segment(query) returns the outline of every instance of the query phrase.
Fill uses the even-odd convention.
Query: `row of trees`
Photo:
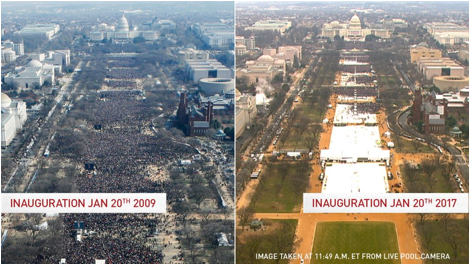
[[[419,165],[413,165],[407,162],[404,164],[403,171],[409,192],[414,192],[418,193],[427,192],[436,192],[435,188],[439,185],[440,187],[440,181],[445,181],[445,187],[447,192],[452,192],[455,181],[452,177],[456,170],[454,161],[441,155],[434,155],[429,158],[422,160]],[[443,178],[438,178],[440,173]]]
[[[309,89],[314,87],[318,88],[324,85],[332,85],[335,79],[336,74],[339,69],[339,64],[338,64],[340,57],[340,53],[337,51],[324,51],[321,55],[321,61],[316,64],[316,70],[312,67],[307,70],[305,76],[309,81]]]
[[[468,259],[469,233],[468,214],[463,214],[463,218],[461,220],[457,215],[445,213],[446,214],[424,214],[419,214],[420,218],[416,223],[416,227],[424,252],[431,253],[450,253],[450,259],[445,262],[457,264],[462,263],[467,263]],[[430,262],[435,263],[434,258]]]
[[[257,165],[257,162],[252,159],[247,158],[249,159],[245,161],[244,162],[241,156],[241,153],[237,152],[237,160],[236,158],[237,163],[236,164],[238,172],[236,176],[236,186],[237,194],[242,194],[249,182],[251,178],[251,174]]]
[[[233,231],[233,221],[226,220],[234,211],[228,207],[221,210],[225,220],[216,219],[216,214],[211,211],[201,208],[201,204],[207,199],[216,198],[216,188],[211,181],[215,178],[216,170],[214,166],[205,165],[202,163],[194,163],[186,167],[184,173],[181,173],[175,169],[170,169],[170,178],[169,189],[172,190],[171,195],[171,199],[177,199],[172,208],[177,215],[177,219],[181,222],[183,226],[178,232],[181,236],[181,242],[184,247],[187,257],[191,263],[201,263],[205,261],[204,257],[210,256],[209,262],[214,263],[227,263],[234,258],[233,248],[219,247],[216,238],[216,233],[221,232],[228,234]],[[198,226],[194,226],[194,220],[188,225],[188,219],[194,212],[198,214],[197,222]],[[189,197],[190,200],[184,199]]]
[[[296,108],[291,111],[286,128],[282,132],[279,138],[280,143],[279,147],[282,148],[286,141],[292,133],[295,133],[294,142],[295,140],[297,147],[301,146],[309,150],[309,152],[315,150],[318,146],[320,135],[323,129],[321,125],[313,123],[309,116],[303,112],[300,108]]]

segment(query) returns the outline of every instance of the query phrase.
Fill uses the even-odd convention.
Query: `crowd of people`
[[[353,73],[357,73],[370,72],[370,65],[366,64],[368,65],[342,65],[340,69],[340,71],[344,72]]]
[[[335,87],[334,90],[335,94],[343,96],[352,97],[356,96],[359,97],[372,97],[377,96],[377,92],[375,88],[369,87],[342,87]]]
[[[104,83],[109,87],[119,88],[111,91],[102,91],[99,100],[93,102],[93,121],[94,129],[86,131],[84,154],[78,160],[82,168],[86,164],[93,164],[93,170],[84,170],[76,180],[77,190],[82,193],[167,193],[167,204],[171,205],[176,202],[180,195],[167,179],[153,179],[150,175],[149,165],[160,169],[178,160],[193,156],[196,152],[194,148],[188,145],[179,143],[168,137],[142,132],[149,130],[153,116],[142,98],[142,92],[133,88],[135,84],[134,78],[140,78],[145,75],[136,69],[119,68],[109,70],[109,78],[114,78]],[[95,263],[95,259],[104,259],[108,263],[163,263],[163,252],[157,249],[152,238],[154,231],[161,230],[165,233],[175,233],[165,228],[178,221],[166,215],[156,215],[138,214],[66,214],[64,218],[65,234],[70,235],[65,241],[66,263]],[[88,234],[78,242],[74,225],[75,221],[83,221]],[[117,60],[110,63],[111,67],[133,67],[133,60]],[[157,247],[167,247],[163,244]]]
[[[369,103],[361,103],[356,105],[357,107],[357,111],[358,113],[369,114],[375,114],[380,111],[381,107],[381,105],[377,103],[373,103],[371,102]]]
[[[138,63],[132,58],[130,58],[126,60],[112,60],[108,61],[108,68],[125,68],[123,67],[129,68],[134,67],[138,67]]]
[[[111,89],[126,89],[130,90],[138,88],[137,87],[136,82],[132,80],[124,80],[121,79],[117,80],[106,80],[105,83],[106,86]]]
[[[86,137],[88,140],[85,144],[85,154],[80,161],[86,163],[91,162],[95,164],[97,168],[96,173],[78,181],[79,192],[159,192],[158,184],[146,178],[147,166],[155,165],[160,167],[195,154],[195,149],[190,146],[175,142],[168,138],[142,133],[144,129],[148,128],[153,116],[149,114],[148,110],[135,94],[119,92],[106,92],[106,100],[100,100],[96,102],[95,123],[101,125],[101,129],[88,132]]]
[[[355,81],[358,84],[372,84],[372,82],[377,78],[374,76],[368,76],[362,75],[360,76],[349,76],[346,82],[351,82]]]
[[[76,241],[69,241],[66,247],[67,251],[67,263],[76,264],[94,264],[98,258],[98,260],[103,259],[106,263],[129,264],[162,264],[163,257],[161,252],[152,250],[150,246],[146,246],[132,238],[116,238],[109,236],[97,237],[90,240]]]
[[[137,92],[133,93],[127,93],[119,91],[110,91],[101,94],[102,100],[96,103],[96,110],[94,114],[95,119],[93,124],[100,124],[104,128],[110,129],[111,128],[120,127],[124,124],[126,128],[142,126],[145,123],[151,121],[152,116],[145,105],[140,99]]]
[[[340,55],[341,59],[348,60],[355,60],[359,62],[369,62],[369,55],[362,52],[357,53],[348,51],[350,52],[341,53]]]
[[[144,78],[146,77],[145,73],[144,73],[137,68],[113,68],[107,73],[106,77],[108,78],[125,79],[129,79]]]

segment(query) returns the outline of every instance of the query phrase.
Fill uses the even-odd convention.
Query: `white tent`
[[[45,217],[57,217],[60,215],[57,213],[47,213],[46,212]]]
[[[179,163],[181,165],[190,165],[191,164],[191,160],[180,160]]]
[[[286,156],[287,155],[289,157],[300,157],[301,155],[301,153],[299,152],[287,152]]]
[[[323,123],[327,124],[329,122],[327,118],[326,117],[323,121]]]
[[[391,135],[391,133],[387,131],[387,132],[384,133],[384,136],[389,138]]]
[[[230,245],[227,237],[226,234],[221,232],[222,233],[218,233],[217,237],[218,245],[221,246],[228,246]]]
[[[388,142],[387,145],[388,148],[394,148],[394,143],[392,142]]]
[[[36,225],[33,227],[37,230],[46,230],[48,229],[48,225],[47,221],[44,222],[38,225]]]

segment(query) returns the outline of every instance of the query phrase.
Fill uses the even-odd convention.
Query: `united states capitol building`
[[[381,28],[362,28],[361,21],[356,12],[349,21],[345,23],[341,23],[337,21],[334,21],[330,23],[325,23],[322,28],[321,36],[326,37],[332,39],[337,35],[344,38],[345,41],[365,41],[365,37],[368,35],[374,35],[381,38],[390,38],[391,34],[393,33],[393,29]]]
[[[139,37],[143,37],[147,41],[155,41],[158,37],[158,32],[155,30],[130,30],[128,21],[124,15],[118,20],[118,21],[116,26],[111,26],[104,23],[98,25],[93,31],[89,33],[89,37],[91,41],[102,41],[105,39],[114,41],[112,43],[120,44],[132,42],[134,38]]]

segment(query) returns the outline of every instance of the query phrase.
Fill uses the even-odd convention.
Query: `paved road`
[[[267,129],[264,133],[261,139],[256,146],[254,150],[250,151],[253,153],[264,153],[271,143],[276,132],[280,127],[281,116],[288,110],[290,110],[295,99],[297,95],[301,88],[295,88],[303,78],[308,68],[315,67],[318,62],[319,57],[315,57],[315,59],[313,59],[309,62],[309,66],[304,68],[296,79],[291,86],[289,90],[286,94],[285,100],[282,105],[276,113],[271,116],[273,117],[269,120]]]

